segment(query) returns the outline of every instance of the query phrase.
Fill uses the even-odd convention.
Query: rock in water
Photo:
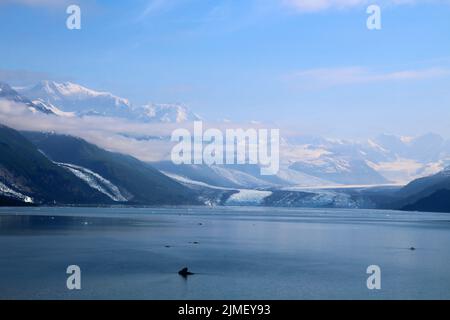
[[[185,277],[185,278],[190,275],[192,275],[195,273],[189,272],[187,267],[186,267],[182,269],[177,273],[183,277]]]

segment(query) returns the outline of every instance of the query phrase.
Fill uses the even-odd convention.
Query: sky
[[[450,139],[450,1],[416,0],[213,0],[138,0],[130,1],[0,0],[0,79],[15,85],[27,85],[43,79],[75,82],[96,90],[105,90],[128,99],[135,105],[150,103],[183,103],[208,120],[259,121],[304,133],[347,138],[378,135],[383,132],[411,136],[434,131]],[[369,30],[366,26],[367,6],[375,3],[381,7],[382,30]],[[81,30],[66,29],[66,8],[71,3],[81,7]]]

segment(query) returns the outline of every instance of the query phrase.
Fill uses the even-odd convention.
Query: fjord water
[[[0,299],[270,299],[450,299],[450,214],[414,213],[388,211],[321,209],[284,209],[240,207],[192,208],[0,208]],[[66,287],[66,268],[70,265],[80,265],[82,289],[69,291]],[[370,265],[378,265],[381,269],[381,290],[368,290],[366,269]],[[196,274],[185,279],[176,273],[184,266]]]

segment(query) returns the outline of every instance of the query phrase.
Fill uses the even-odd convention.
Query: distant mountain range
[[[373,139],[358,141],[337,140],[309,137],[292,138],[287,142],[293,151],[291,158],[295,158],[295,146],[299,150],[298,159],[293,161],[292,168],[314,175],[318,174],[320,178],[343,184],[377,184],[390,182],[399,184],[408,182],[419,177],[430,175],[440,171],[450,163],[450,142],[435,134],[429,134],[417,137],[401,137],[383,134]]]
[[[439,136],[430,134],[425,136],[407,139],[399,137],[383,135],[375,139],[360,142],[325,139],[314,137],[297,137],[286,139],[282,142],[280,154],[281,161],[279,173],[274,176],[263,176],[259,174],[259,168],[255,165],[183,165],[177,166],[167,161],[152,164],[159,169],[171,174],[206,183],[223,187],[254,188],[283,187],[332,187],[347,186],[351,185],[358,186],[405,184],[417,178],[430,175],[444,169],[450,161],[450,149],[446,141]],[[393,144],[386,143],[386,139],[397,142]]]
[[[275,184],[300,185],[346,185],[350,184],[365,185],[396,183],[406,183],[414,179],[436,173],[450,163],[450,142],[435,134],[430,133],[419,137],[400,137],[385,134],[369,140],[353,141],[329,139],[313,136],[292,136],[283,138],[281,159],[283,168]],[[127,99],[119,97],[108,92],[102,92],[69,82],[59,83],[52,81],[42,81],[35,85],[13,89],[6,84],[1,84],[0,98],[25,103],[31,111],[62,116],[81,116],[90,115],[114,117],[142,123],[175,123],[192,122],[201,118],[185,106],[168,104],[151,104],[136,107]],[[148,140],[156,140],[154,136],[120,132],[125,137],[139,141]],[[215,167],[216,175],[220,169],[227,176],[228,168]],[[273,185],[274,180],[269,183],[254,183],[253,185],[264,186]],[[170,140],[170,136],[158,136],[158,140]],[[250,166],[243,171],[251,171],[254,169]],[[188,178],[191,169],[186,168]],[[266,180],[259,176],[257,180]]]
[[[372,139],[357,141],[329,139],[304,135],[281,137],[280,171],[275,176],[261,176],[258,165],[174,165],[170,160],[146,163],[127,155],[107,151],[75,137],[37,132],[21,132],[2,126],[0,133],[2,153],[0,160],[0,204],[45,203],[70,204],[249,204],[283,206],[362,207],[374,207],[416,210],[448,211],[445,197],[450,187],[447,168],[450,163],[450,141],[432,133],[417,137],[401,137],[384,134]],[[15,88],[0,82],[0,100],[25,105],[33,114],[40,113],[54,117],[70,117],[76,119],[88,116],[117,118],[141,124],[162,124],[190,122],[202,119],[185,106],[166,104],[151,104],[135,107],[130,101],[107,92],[96,91],[70,82],[42,81],[35,85]],[[118,135],[130,141],[150,143],[154,142],[170,144],[170,135],[156,135],[117,131]],[[386,186],[369,190],[369,186]],[[412,181],[403,188],[399,186]],[[399,187],[387,187],[394,184]]]

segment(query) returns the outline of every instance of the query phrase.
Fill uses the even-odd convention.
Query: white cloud
[[[358,67],[346,67],[342,68],[324,68],[304,70],[292,73],[285,77],[292,84],[308,88],[316,88],[356,84],[361,84],[374,82],[393,81],[404,81],[421,80],[442,77],[450,75],[450,70],[442,68],[432,68],[412,70],[405,70],[386,72],[378,72],[372,71],[366,68]]]
[[[161,160],[168,157],[171,145],[165,141],[155,140],[145,141],[141,141],[123,136],[121,133],[131,133],[140,135],[159,136],[165,136],[170,134],[176,125],[164,124],[146,124],[134,123],[118,118],[96,117],[62,117],[40,113],[33,113],[24,105],[3,100],[0,100],[0,123],[18,130],[53,132],[77,136],[108,150],[132,155],[144,161],[154,161]]]
[[[94,116],[78,117],[68,117],[49,115],[38,112],[32,113],[25,105],[0,99],[0,124],[8,126],[17,130],[28,131],[54,132],[76,136],[110,151],[118,152],[131,155],[143,161],[157,161],[170,159],[170,154],[173,143],[166,140],[160,140],[156,139],[148,140],[133,139],[132,136],[170,137],[173,131],[180,128],[180,123],[138,123],[119,118],[98,117]],[[216,128],[221,130],[237,128],[265,128],[264,124],[218,123],[204,123],[204,131],[208,128]],[[181,125],[192,132],[193,123],[187,122]]]

